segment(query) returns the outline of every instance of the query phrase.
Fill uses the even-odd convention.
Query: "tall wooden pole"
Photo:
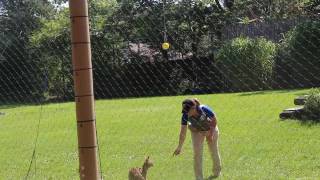
[[[94,101],[93,84],[90,41],[88,10],[88,4],[87,0],[69,0],[69,4],[71,19],[72,35],[71,39],[72,45],[72,54],[73,72],[75,96],[76,108],[78,139],[79,163],[79,167],[80,179],[85,180],[96,180],[100,179],[97,155],[97,145],[95,121]]]

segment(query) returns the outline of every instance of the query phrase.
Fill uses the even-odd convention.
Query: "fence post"
[[[80,179],[85,180],[96,180],[100,179],[97,154],[97,146],[94,105],[93,80],[92,70],[91,53],[89,29],[88,4],[87,0],[69,0],[69,3],[72,33],[71,37],[72,49],[72,54],[73,72],[75,96],[78,139],[79,163],[79,171]]]

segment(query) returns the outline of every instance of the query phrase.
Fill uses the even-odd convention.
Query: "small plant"
[[[310,95],[308,97],[306,101],[306,105],[305,103],[304,108],[305,115],[307,119],[316,120],[314,121],[320,122],[320,88],[316,88],[318,89],[313,89],[310,91]]]

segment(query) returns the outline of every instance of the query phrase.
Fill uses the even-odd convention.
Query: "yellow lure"
[[[166,50],[170,48],[170,44],[168,42],[164,42],[163,44],[162,42],[162,49]]]

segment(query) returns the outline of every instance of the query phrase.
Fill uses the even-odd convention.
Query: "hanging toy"
[[[166,22],[165,13],[165,6],[166,0],[163,0],[163,27],[164,25],[163,38],[162,49],[164,50],[168,50],[170,48],[170,44],[167,39],[168,39],[167,36]]]
[[[162,43],[162,49],[164,50],[168,50],[170,47],[170,43],[166,42]]]
[[[164,33],[163,31],[164,35],[164,40],[162,44],[162,49],[164,50],[168,50],[170,48],[170,44],[167,39],[166,28],[165,29]]]

